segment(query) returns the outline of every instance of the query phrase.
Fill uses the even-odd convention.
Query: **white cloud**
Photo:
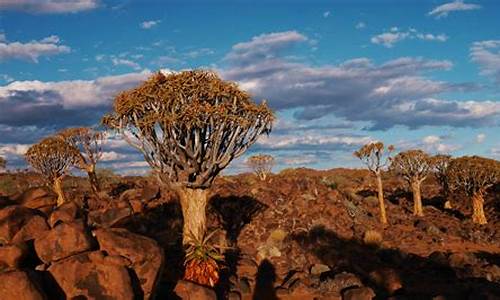
[[[363,22],[358,22],[355,26],[356,29],[364,29],[366,26],[367,25]]]
[[[438,6],[428,13],[429,16],[434,16],[438,19],[443,17],[447,17],[450,12],[459,11],[467,11],[480,9],[481,7],[480,5],[474,4],[465,3],[465,2],[461,0],[458,0]]]
[[[156,26],[160,23],[161,23],[161,20],[148,20],[150,21],[145,21],[140,24],[140,27],[144,29],[150,29]]]
[[[81,11],[89,10],[97,8],[98,4],[98,0],[68,0],[64,1],[58,0],[0,0],[0,10],[11,10],[24,11],[32,13],[47,13],[51,14],[64,13],[73,13]]]
[[[500,40],[487,40],[473,43],[470,52],[471,60],[479,65],[482,75],[492,76],[496,83],[500,83]]]
[[[0,144],[0,155],[5,157],[20,156],[24,155],[28,149],[31,145],[21,144]]]
[[[59,42],[60,42],[59,37],[53,35],[43,39],[39,41],[31,41],[26,43],[16,42],[0,41],[0,61],[5,60],[12,59],[16,59],[25,60],[37,63],[39,57],[43,56],[58,55],[56,54],[68,53],[71,51],[70,47],[64,45],[60,45]]]
[[[102,155],[101,160],[104,162],[115,161],[127,158],[127,155],[113,151],[105,151],[107,152],[103,152]]]
[[[421,140],[426,144],[433,144],[437,143],[441,141],[441,137],[434,135],[430,135],[425,137]]]
[[[476,142],[478,143],[482,143],[484,142],[486,138],[486,134],[482,133],[481,133],[477,135],[476,138]]]
[[[331,12],[330,11],[326,11],[323,13],[323,16],[324,18],[328,18],[331,14]]]
[[[447,35],[443,34],[420,33],[417,29],[411,28],[406,31],[402,31],[397,27],[392,27],[388,32],[382,33],[371,38],[371,42],[375,44],[379,44],[389,48],[393,47],[397,43],[409,39],[416,39],[426,41],[430,41],[443,42],[447,41],[449,37]]]
[[[141,68],[141,66],[137,63],[131,60],[120,58],[112,58],[112,62],[114,66],[119,66],[121,65],[133,68],[135,70],[140,70]]]

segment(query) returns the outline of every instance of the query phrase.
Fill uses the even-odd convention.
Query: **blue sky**
[[[270,138],[262,138],[247,154],[262,152],[275,155],[279,168],[306,166],[321,169],[341,166],[360,167],[351,152],[369,141],[381,140],[401,150],[422,148],[431,153],[474,154],[500,159],[500,2],[494,1],[231,1],[208,1],[0,0],[0,155],[6,156],[12,168],[23,167],[22,153],[35,141],[66,126],[86,126],[97,124],[102,114],[110,110],[113,96],[121,90],[133,87],[156,70],[173,71],[195,68],[210,68],[252,93],[256,101],[266,98],[279,117]],[[116,138],[106,143],[106,152],[102,166],[130,173],[141,172],[147,169],[140,155]],[[243,157],[232,164],[230,172],[246,171]]]

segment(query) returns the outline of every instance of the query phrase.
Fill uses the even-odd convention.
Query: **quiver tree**
[[[79,152],[78,158],[75,164],[76,167],[84,171],[88,174],[90,184],[93,192],[97,193],[100,191],[100,187],[96,172],[96,166],[102,156],[102,144],[105,138],[104,133],[90,128],[83,127],[81,128],[68,128],[58,133],[58,136],[78,150]]]
[[[205,211],[208,200],[207,190],[211,185],[217,174],[222,170],[235,158],[243,154],[257,139],[260,135],[271,131],[273,113],[265,103],[258,105],[253,103],[249,94],[239,89],[236,84],[222,80],[213,72],[202,70],[194,70],[170,74],[156,73],[138,87],[121,93],[115,99],[113,113],[104,117],[103,124],[124,133],[124,138],[143,153],[144,157],[162,183],[168,186],[178,194],[184,218],[183,245],[189,245],[190,236],[197,240],[203,240],[206,229],[206,218]]]
[[[4,158],[0,156],[0,170],[2,170],[6,168],[6,164],[7,164],[6,160]]]
[[[394,151],[394,147],[391,145],[385,149],[383,142],[373,142],[367,144],[363,146],[357,151],[353,153],[356,157],[360,159],[376,177],[377,182],[378,198],[380,210],[380,219],[381,223],[386,224],[387,222],[386,212],[384,200],[382,178],[382,171],[387,165],[389,161],[389,156],[392,151]]]
[[[33,168],[44,176],[53,186],[53,188],[58,197],[57,204],[59,206],[66,202],[62,187],[62,179],[68,172],[70,168],[74,165],[78,158],[78,150],[58,137],[48,137],[38,143],[31,146],[27,151],[25,155],[25,159]]]
[[[452,159],[450,155],[439,154],[432,157],[432,171],[437,181],[441,188],[441,192],[445,200],[445,208],[451,209],[451,204],[449,200],[449,193],[450,191],[449,186],[449,182],[447,174],[447,170],[449,166],[450,161]]]
[[[253,171],[258,177],[260,180],[264,181],[271,172],[273,167],[275,163],[274,157],[270,155],[260,154],[259,155],[255,155],[248,158],[246,162],[247,164]]]
[[[462,190],[467,196],[471,197],[471,199],[473,210],[472,219],[475,224],[487,224],[487,219],[483,210],[484,202],[484,196],[488,188],[500,181],[500,162],[495,160],[476,156],[470,157],[467,156],[454,159],[450,162],[447,172],[449,183],[451,190]]]
[[[412,191],[414,204],[414,209],[413,214],[417,216],[423,216],[423,208],[421,198],[421,184],[426,178],[431,169],[431,161],[430,156],[421,150],[408,150],[397,154],[391,161],[391,168],[395,173],[403,178],[410,186]]]

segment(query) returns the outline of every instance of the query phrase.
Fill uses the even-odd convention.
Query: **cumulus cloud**
[[[488,40],[486,41],[474,42],[470,50],[470,54],[472,61],[478,64],[481,70],[481,74],[492,77],[496,83],[500,83],[500,40]]]
[[[68,0],[64,1],[58,0],[2,0],[0,3],[0,10],[10,10],[23,11],[33,13],[49,14],[68,13],[74,13],[82,11],[89,10],[97,8],[98,4],[98,0]]]
[[[464,11],[477,10],[481,8],[481,6],[476,4],[466,3],[461,0],[457,0],[452,2],[443,4],[434,8],[433,10],[428,13],[429,16],[433,16],[438,19],[443,17],[447,17],[450,12],[460,11]]]
[[[64,53],[68,53],[71,51],[70,47],[64,45],[60,45],[60,40],[58,36],[53,35],[37,41],[31,41],[26,43],[16,42],[7,42],[4,35],[4,40],[0,39],[0,63],[2,60],[17,59],[29,61],[36,63],[38,62],[39,57],[55,55]]]
[[[134,69],[135,70],[140,70],[141,68],[141,66],[137,63],[131,60],[122,58],[112,58],[112,62],[114,66],[126,66]]]
[[[452,91],[465,91],[471,88],[470,84],[453,83],[431,80],[425,74],[432,71],[449,70],[453,66],[451,62],[444,60],[433,60],[416,57],[404,57],[391,60],[377,65],[367,58],[352,59],[336,65],[312,66],[279,55],[289,47],[307,41],[307,37],[291,31],[254,37],[250,42],[237,44],[227,58],[244,58],[236,61],[229,60],[229,65],[221,71],[224,78],[236,81],[258,98],[266,98],[271,106],[278,110],[296,108],[295,118],[302,120],[314,120],[330,114],[352,121],[366,121],[372,124],[371,129],[387,129],[397,125],[405,125],[411,128],[427,125],[464,127],[465,126],[477,127],[491,125],[499,125],[500,105],[497,101],[458,101],[439,99],[439,94]],[[266,55],[258,51],[266,48]]]
[[[140,27],[144,29],[150,29],[156,26],[160,23],[161,23],[161,20],[148,20],[150,21],[145,21],[140,24]]]
[[[402,31],[397,27],[392,27],[389,32],[385,32],[372,37],[370,41],[375,44],[383,45],[388,48],[392,48],[395,44],[404,40],[411,39],[415,39],[419,40],[428,41],[444,42],[448,40],[448,36],[444,34],[419,33],[416,29],[412,28],[406,31]]]
[[[482,133],[481,133],[477,135],[476,138],[476,142],[478,143],[482,143],[484,142],[486,138],[486,134]]]

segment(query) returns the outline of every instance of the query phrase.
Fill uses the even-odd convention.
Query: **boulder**
[[[148,184],[143,187],[141,195],[141,200],[145,201],[146,202],[159,198],[161,194],[160,189],[158,185]]]
[[[39,285],[28,273],[21,271],[14,271],[10,272],[0,273],[0,299],[5,300],[43,300],[47,299],[44,294]]]
[[[403,285],[399,275],[395,269],[389,268],[383,268],[370,272],[369,275],[370,279],[378,286],[385,289],[391,295],[398,290],[403,287]]]
[[[354,288],[346,290],[343,294],[342,299],[343,300],[372,300],[376,295],[372,289],[368,287],[357,287],[359,288]]]
[[[181,299],[186,300],[213,300],[217,299],[215,291],[207,287],[202,286],[194,283],[182,280],[179,280],[176,286],[175,285],[174,291]]]
[[[45,263],[56,261],[76,254],[90,250],[92,246],[92,238],[86,231],[82,223],[69,223],[71,224],[61,223],[41,237],[35,240],[34,247],[35,245],[35,250],[39,258]]]
[[[36,238],[41,236],[50,229],[44,217],[37,215],[30,218],[27,222],[15,235],[12,239],[12,243],[19,243],[36,239]]]
[[[133,269],[139,281],[143,293],[144,299],[152,299],[164,264],[164,256],[163,251],[154,240],[143,236],[132,233],[124,229],[114,228],[112,229],[98,229],[93,232],[100,246],[100,249],[112,256],[120,256],[125,258],[131,263],[125,266]]]
[[[323,273],[327,272],[331,270],[329,266],[322,264],[315,264],[311,267],[310,272],[311,274],[316,276],[320,276]]]
[[[119,226],[129,220],[129,218],[132,214],[132,211],[130,207],[123,207],[121,208],[108,208],[91,211],[88,216],[88,222],[92,225],[96,225],[107,228],[112,227]]]
[[[96,251],[79,254],[59,261],[49,267],[48,271],[64,294],[64,299],[86,299],[90,300],[111,299],[130,300],[134,299],[134,294],[130,277],[126,268],[107,260],[101,251]]]
[[[48,220],[49,226],[53,227],[59,223],[71,223],[77,218],[79,211],[79,207],[73,202],[67,202],[60,206],[54,211],[53,211]]]
[[[23,204],[27,204],[34,200],[48,196],[52,194],[50,190],[46,187],[31,187],[26,190],[17,198],[17,202]]]
[[[47,229],[48,227],[44,219],[37,210],[32,209],[17,205],[11,205],[0,210],[0,244],[10,243],[18,232],[27,225],[31,226],[24,230],[20,237],[16,240],[29,239]],[[37,219],[33,222],[29,222],[33,219]],[[38,229],[35,225],[41,226]]]
[[[0,271],[4,270],[15,269],[19,268],[22,262],[28,255],[28,248],[26,244],[23,243],[19,244],[0,247]]]

